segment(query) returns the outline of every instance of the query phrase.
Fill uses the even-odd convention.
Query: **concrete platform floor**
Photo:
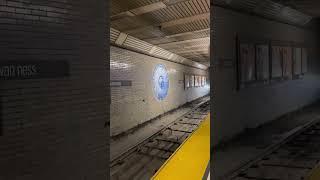
[[[218,145],[215,149],[213,154],[211,154],[211,167],[213,167],[213,171],[211,171],[211,177],[216,180],[225,179],[225,176],[229,174],[249,161],[253,160],[263,152],[269,147],[282,140],[300,128],[305,124],[315,119],[320,118],[320,101],[297,111],[288,114],[275,120],[268,123],[257,128],[248,130],[237,136],[233,139],[227,142]]]
[[[118,157],[123,153],[134,147],[143,141],[159,131],[165,127],[169,124],[177,119],[194,108],[195,107],[202,102],[209,100],[210,98],[211,97],[207,96],[196,100],[181,107],[157,119],[146,124],[123,136],[111,139],[110,144],[110,159],[111,161]]]

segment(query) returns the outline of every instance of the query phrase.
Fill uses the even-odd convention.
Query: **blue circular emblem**
[[[164,65],[160,64],[156,66],[153,73],[153,79],[154,93],[157,100],[161,100],[160,101],[165,99],[168,93],[169,85],[169,77],[166,69]]]

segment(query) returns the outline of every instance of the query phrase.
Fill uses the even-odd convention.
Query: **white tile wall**
[[[110,72],[111,81],[122,80],[128,80],[132,81],[132,86],[111,87],[111,135],[116,135],[130,129],[155,117],[169,111],[197,98],[201,97],[209,93],[209,87],[196,87],[185,90],[184,87],[184,73],[200,75],[207,75],[207,71],[202,70],[171,62],[120,48],[112,46],[110,52],[110,64],[111,74]],[[164,64],[169,74],[169,87],[168,96],[163,101],[159,101],[154,97],[152,79],[153,70],[157,64]]]

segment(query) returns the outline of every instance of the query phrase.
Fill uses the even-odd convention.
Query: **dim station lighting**
[[[207,90],[209,90],[210,89],[210,85],[208,84],[207,84],[203,87]]]
[[[127,63],[119,62],[112,60],[110,60],[110,68],[113,69],[127,69],[131,67],[133,65],[131,65]]]
[[[177,70],[176,69],[172,69],[172,68],[168,70],[168,74],[172,74],[177,73]]]

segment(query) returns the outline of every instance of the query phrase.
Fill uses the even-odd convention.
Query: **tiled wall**
[[[115,82],[115,86],[111,87],[111,135],[116,135],[134,127],[164,113],[180,106],[188,102],[203,96],[209,93],[209,87],[207,86],[184,89],[184,73],[207,76],[207,71],[179,64],[156,58],[135,52],[112,46],[110,53],[111,81]],[[169,74],[169,89],[167,97],[162,101],[158,101],[154,96],[152,79],[154,69],[157,64],[164,64]],[[128,81],[130,85],[119,86],[121,81]]]
[[[212,37],[211,64],[217,64],[212,67],[211,72],[212,88],[214,100],[212,104],[213,109],[211,114],[213,121],[211,124],[212,133],[211,146],[220,142],[231,138],[238,133],[242,132],[246,128],[254,128],[277,118],[287,113],[298,109],[319,99],[320,91],[319,54],[314,53],[319,51],[315,48],[316,33],[307,29],[277,22],[246,14],[233,11],[218,7],[213,7],[211,11],[214,17],[211,24],[213,25],[211,37]],[[302,79],[289,80],[276,83],[271,83],[254,87],[243,88],[239,91],[236,90],[235,49],[235,35],[253,38],[273,40],[301,42],[305,42],[309,48],[308,57],[308,71]],[[230,62],[230,65],[221,67],[216,63],[221,61]]]
[[[70,66],[70,77],[21,80],[11,80],[1,81],[0,89],[2,134],[0,138],[0,180],[105,180],[107,168],[106,138],[108,135],[106,123],[107,118],[106,103],[107,92],[106,83],[108,78],[106,68],[106,44],[109,36],[106,31],[106,13],[107,9],[106,1],[93,0],[0,0],[0,49],[1,54],[0,63],[6,61],[18,61],[22,62],[35,61],[48,61],[63,60],[68,62]]]

